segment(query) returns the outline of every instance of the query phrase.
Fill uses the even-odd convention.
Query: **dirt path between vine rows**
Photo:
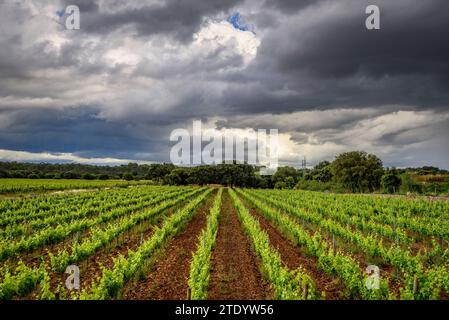
[[[383,278],[388,279],[389,283],[389,289],[398,299],[400,296],[400,289],[402,285],[400,280],[395,274],[395,268],[380,257],[372,257],[368,259],[367,254],[357,245],[336,235],[335,242],[336,249],[345,255],[353,259],[358,265],[361,271],[366,269],[368,266],[373,264],[381,268],[381,274]],[[332,237],[328,232],[324,231],[316,223],[306,223],[304,228],[310,236],[313,236],[315,232],[319,232],[324,240],[326,240],[330,248],[332,244]],[[299,224],[305,223],[298,217],[292,215],[284,210],[280,209],[283,214],[284,214],[295,221]],[[351,231],[359,230],[353,226]],[[279,209],[279,208],[273,205],[273,208]],[[311,209],[303,209],[307,212]],[[313,256],[312,259],[317,260]]]
[[[80,268],[80,285],[81,289],[89,289],[94,281],[102,275],[103,267],[112,268],[114,264],[113,259],[118,257],[119,255],[128,256],[128,250],[136,250],[140,245],[141,241],[145,241],[151,237],[155,231],[155,226],[160,226],[165,219],[172,214],[173,210],[171,208],[137,225],[131,229],[121,234],[112,240],[111,243],[100,248],[87,258],[77,263]],[[48,269],[50,280],[51,291],[55,293],[58,299],[65,299],[59,296],[61,293],[67,295],[69,293],[65,288],[64,284],[68,275],[64,273],[58,272]],[[39,290],[35,290],[33,294],[39,294]]]
[[[261,274],[258,268],[259,263],[252,249],[248,238],[243,232],[236,210],[233,205],[227,191],[223,192],[222,210],[215,248],[212,255],[210,278],[208,292],[208,299],[213,300],[259,300],[272,298],[272,294],[268,285],[264,282]]]
[[[340,280],[326,273],[318,268],[318,263],[316,258],[304,254],[303,249],[297,246],[287,239],[258,212],[256,208],[252,207],[249,203],[245,201],[245,204],[254,218],[258,220],[261,227],[268,235],[272,246],[277,249],[281,257],[282,261],[290,270],[294,270],[300,267],[314,280],[317,293],[321,295],[324,293],[324,299],[329,300],[333,300],[344,299],[345,287],[340,281]]]
[[[114,238],[110,243],[100,248],[87,258],[77,263],[80,268],[80,288],[88,291],[94,281],[98,279],[102,274],[102,267],[112,268],[114,264],[114,259],[121,255],[127,258],[129,250],[137,250],[142,241],[148,240],[154,233],[156,227],[161,227],[166,218],[170,216],[183,207],[182,203],[177,205],[170,207],[138,224]],[[50,262],[47,256],[47,268],[50,278],[50,288],[52,292],[56,294],[56,299],[65,299],[70,296],[69,291],[64,288],[65,281],[68,276],[67,274],[51,270],[50,266]],[[21,298],[28,300],[38,299],[40,292],[40,288],[36,287],[31,293]]]
[[[188,282],[192,255],[196,250],[197,246],[198,237],[205,226],[209,212],[216,194],[216,191],[208,196],[205,204],[200,205],[191,221],[187,225],[182,233],[170,240],[157,261],[143,279],[130,282],[125,288],[123,294],[123,299],[130,300],[180,300],[187,299]]]

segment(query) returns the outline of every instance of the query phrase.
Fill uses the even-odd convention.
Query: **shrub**
[[[400,177],[393,171],[388,171],[387,173],[382,176],[381,183],[383,190],[388,193],[395,193],[399,191],[402,182]]]
[[[422,185],[421,184],[414,181],[408,173],[406,173],[401,176],[401,191],[405,193],[409,192],[413,193],[417,193],[421,194],[423,191]]]
[[[287,184],[283,181],[278,181],[277,183],[276,181],[274,188],[277,189],[287,189]]]
[[[88,173],[84,173],[86,174],[83,174],[82,178],[86,180],[94,180],[96,178],[95,175]]]
[[[127,173],[123,175],[123,177],[126,181],[130,181],[134,179],[134,176],[132,174],[128,173]]]

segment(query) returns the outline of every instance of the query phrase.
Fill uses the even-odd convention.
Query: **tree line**
[[[346,192],[373,192],[380,191],[388,193],[407,192],[422,193],[435,192],[442,193],[447,192],[448,183],[426,182],[419,182],[416,176],[423,177],[422,181],[428,181],[427,176],[437,177],[444,182],[448,172],[434,167],[410,168],[404,169],[384,168],[382,161],[375,155],[360,151],[341,153],[332,161],[322,161],[312,168],[302,169],[297,169],[293,167],[280,167],[273,176],[264,176],[259,174],[259,168],[255,166],[233,162],[220,164],[212,166],[208,165],[192,167],[179,167],[168,163],[144,164],[130,163],[126,165],[114,166],[101,166],[77,164],[24,163],[14,162],[0,162],[0,178],[63,179],[101,179],[150,180],[161,184],[180,185],[195,184],[199,185],[216,184],[241,187],[290,189],[294,188],[321,191]]]
[[[64,164],[38,163],[4,162],[0,162],[0,178],[20,178],[43,179],[87,179],[91,180],[98,179],[106,180],[111,179],[142,180],[151,180],[153,176],[161,176],[167,174],[173,170],[176,166],[169,164],[147,165],[146,164],[140,165],[136,163],[130,163],[126,165],[112,166],[102,166],[78,164],[74,163]]]

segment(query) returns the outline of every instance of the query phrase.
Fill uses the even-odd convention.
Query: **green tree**
[[[171,173],[164,177],[164,182],[165,184],[174,185],[183,185],[187,184],[188,176],[189,178],[187,169],[182,168],[178,168],[174,170]]]
[[[61,175],[62,178],[65,179],[80,179],[81,175],[75,172],[69,171],[67,172],[63,172]]]
[[[287,184],[283,181],[278,181],[277,183],[276,181],[274,188],[277,189],[287,189]]]
[[[289,176],[285,178],[284,182],[286,186],[287,189],[292,189],[294,188],[296,183],[295,182],[294,178],[290,176]]]
[[[148,169],[146,176],[147,180],[161,180],[166,176],[172,172],[176,167],[172,164],[168,164],[162,163],[164,164],[151,164]]]
[[[316,180],[322,182],[330,182],[333,176],[331,167],[331,163],[328,161],[322,161],[313,168],[310,173],[308,173],[309,180]]]
[[[390,193],[395,193],[399,191],[402,182],[400,177],[395,170],[389,170],[382,176],[381,183],[382,187],[385,192]]]
[[[372,192],[380,187],[381,178],[383,174],[383,165],[381,160],[375,155],[360,151],[355,151],[351,152],[343,153],[336,157],[331,167],[334,181],[341,184],[349,189],[353,192],[363,192],[367,191]]]
[[[36,174],[36,173],[32,173],[28,175],[28,178],[31,179],[39,179],[39,175]]]
[[[291,177],[295,183],[298,179],[299,175],[298,171],[294,168],[292,167],[287,166],[283,167],[279,167],[276,172],[273,176],[273,180],[274,184],[281,181],[285,181],[287,177]]]
[[[8,178],[9,176],[8,172],[5,170],[0,170],[0,178]]]
[[[93,174],[87,173],[86,173],[82,175],[82,179],[89,180],[94,180],[96,178]]]
[[[404,192],[418,193],[422,193],[423,191],[422,185],[419,183],[414,181],[411,177],[409,173],[405,173],[401,175],[401,190]]]
[[[123,177],[126,181],[130,181],[134,179],[134,176],[133,175],[129,173],[125,173],[123,176]]]

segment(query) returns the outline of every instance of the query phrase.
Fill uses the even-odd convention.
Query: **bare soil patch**
[[[206,203],[200,206],[192,219],[188,224],[183,232],[171,240],[167,245],[163,253],[143,279],[136,280],[129,283],[126,287],[123,293],[123,299],[138,300],[180,300],[187,299],[188,289],[188,282],[192,253],[196,251],[198,237],[203,229],[206,225],[207,217],[214,197],[215,191],[209,197]]]
[[[345,298],[345,287],[338,278],[332,276],[319,269],[317,259],[306,255],[304,249],[297,246],[287,239],[274,227],[254,208],[250,207],[250,213],[258,220],[261,227],[268,235],[272,246],[277,249],[283,262],[291,271],[302,267],[307,274],[312,277],[315,283],[318,294],[324,294],[324,298],[328,300],[336,300]]]
[[[212,256],[212,268],[210,276],[208,295],[208,299],[215,300],[259,300],[272,298],[271,288],[264,281],[258,267],[259,263],[257,258],[253,252],[249,240],[243,231],[235,209],[227,192],[224,192],[222,210],[217,237],[217,241]]]

